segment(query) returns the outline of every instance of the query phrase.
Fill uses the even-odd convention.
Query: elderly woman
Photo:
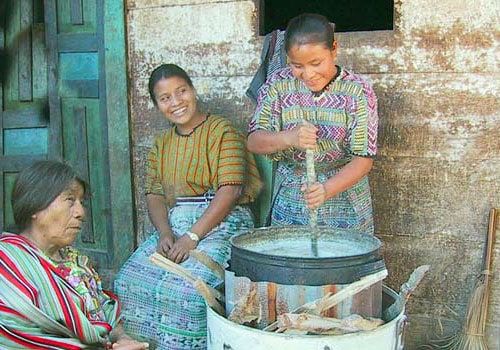
[[[62,163],[53,161],[40,161],[20,172],[13,189],[12,200],[14,219],[20,234],[4,233],[0,236],[0,349],[100,349],[132,350],[147,349],[149,344],[134,341],[124,333],[120,323],[118,299],[102,291],[99,275],[88,263],[88,258],[80,254],[70,246],[76,240],[86,213],[83,204],[87,189],[84,181],[78,177],[70,167]]]

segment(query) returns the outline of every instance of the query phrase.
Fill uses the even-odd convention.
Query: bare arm
[[[239,198],[242,192],[242,187],[238,185],[226,185],[220,187],[216,192],[214,197],[203,214],[192,227],[191,231],[197,235],[201,240],[215,227],[223,221],[225,217],[229,214]],[[169,253],[168,258],[173,261],[178,263],[186,259],[189,253],[189,251],[195,248],[197,243],[189,238],[187,235],[184,235],[177,240]]]
[[[309,208],[316,208],[323,204],[327,200],[350,188],[368,174],[372,167],[373,163],[373,159],[369,158],[361,157],[356,156],[335,175],[322,184],[318,182],[308,187],[305,184],[302,188],[305,193],[305,198]]]
[[[152,223],[158,231],[160,235],[157,250],[161,255],[167,256],[168,252],[174,243],[174,236],[172,232],[171,228],[168,222],[168,208],[165,199],[164,195],[152,194],[147,194],[146,197],[148,212],[149,217]]]
[[[368,174],[372,167],[373,163],[373,159],[364,157],[354,157],[351,161],[342,168],[337,174],[326,181],[324,185],[326,189],[327,197],[329,199],[348,189],[361,180],[364,176]]]
[[[297,126],[290,130],[286,130],[277,132],[273,132],[264,130],[258,130],[253,132],[248,136],[247,147],[251,152],[258,154],[270,154],[293,147],[304,149],[312,149],[316,146],[317,132],[317,128],[313,125],[309,123],[305,123]]]
[[[226,185],[219,188],[210,204],[198,221],[192,226],[191,231],[197,234],[201,239],[216,226],[221,223],[233,208],[242,193],[242,186],[234,185]]]

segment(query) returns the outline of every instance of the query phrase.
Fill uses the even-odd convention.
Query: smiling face
[[[60,249],[70,245],[74,242],[81,228],[85,214],[85,210],[83,205],[84,195],[84,189],[82,185],[74,180],[67,189],[57,196],[49,206],[33,215],[30,231],[30,235],[40,249],[50,255]]]
[[[174,75],[173,77],[160,79],[154,86],[154,94],[157,106],[166,118],[177,126],[180,132],[188,133],[203,120],[204,116],[199,113],[197,109],[196,94],[194,88],[187,83],[183,78]]]
[[[296,45],[291,46],[287,53],[292,71],[293,75],[304,83],[308,89],[314,92],[321,91],[333,78],[337,72],[337,68],[335,64],[337,56],[337,45],[335,41],[330,49],[321,43],[316,43]]]

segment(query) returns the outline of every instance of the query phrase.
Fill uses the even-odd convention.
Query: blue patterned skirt
[[[122,303],[122,315],[125,331],[134,338],[150,342],[150,349],[205,349],[207,329],[206,320],[206,306],[204,301],[191,284],[179,277],[150,263],[148,257],[155,252],[158,240],[158,233],[155,233],[140,246],[124,265],[120,271],[114,284],[115,292]],[[204,252],[224,267],[230,257],[230,247],[229,238],[233,235],[244,232],[253,227],[253,218],[250,209],[237,205],[221,224],[214,228],[208,236],[200,241],[196,248]],[[175,234],[179,236],[185,233],[201,217],[209,203],[183,203],[172,208],[169,214],[170,224]],[[189,258],[180,265],[215,288],[223,282],[207,268],[195,259]]]

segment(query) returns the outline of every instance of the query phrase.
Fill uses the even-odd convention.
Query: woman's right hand
[[[290,133],[291,141],[290,140],[291,146],[304,150],[310,149],[314,149],[316,146],[317,137],[317,133],[318,129],[311,123],[306,122],[298,125],[292,129]]]
[[[158,242],[156,250],[158,253],[165,257],[168,257],[168,255],[171,249],[174,245],[175,241],[174,237],[172,233],[161,233]]]

